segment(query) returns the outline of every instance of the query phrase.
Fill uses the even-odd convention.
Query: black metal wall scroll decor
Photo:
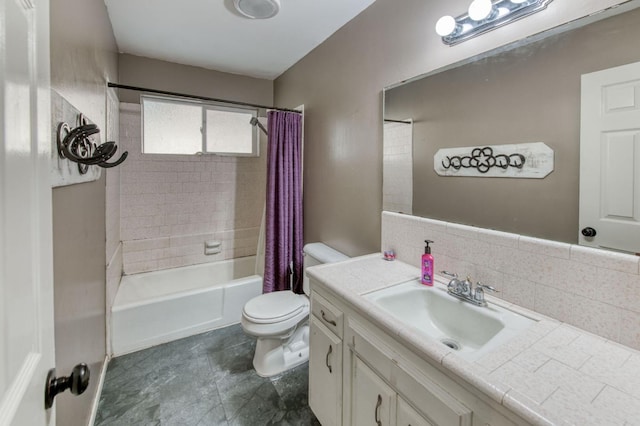
[[[474,148],[470,155],[462,156],[447,156],[442,162],[442,166],[445,170],[452,167],[456,170],[463,168],[474,168],[481,173],[487,173],[492,167],[498,167],[505,170],[509,167],[513,167],[521,170],[525,164],[526,160],[525,156],[519,153],[512,154],[508,155],[504,154],[494,154],[492,147],[485,147],[483,148]]]
[[[81,113],[78,117],[79,126],[72,128],[65,122],[60,122],[57,129],[57,143],[58,153],[60,157],[78,163],[78,169],[80,174],[86,174],[90,165],[96,165],[103,168],[109,168],[114,167],[124,162],[128,155],[127,150],[116,160],[112,162],[108,162],[115,154],[118,148],[116,142],[110,141],[98,145],[93,140],[91,136],[100,132],[98,126],[94,124],[90,124]]]
[[[542,142],[527,142],[525,143],[443,148],[439,149],[434,155],[434,170],[438,176],[515,178],[524,178],[543,179],[554,170],[554,150]]]

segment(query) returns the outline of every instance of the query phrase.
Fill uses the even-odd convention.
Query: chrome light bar
[[[436,31],[442,38],[443,43],[452,46],[467,40],[545,9],[552,0],[473,0],[468,12],[455,18],[451,16],[443,16],[436,25]]]

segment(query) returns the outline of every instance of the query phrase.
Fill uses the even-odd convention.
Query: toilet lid
[[[245,304],[243,311],[245,317],[256,323],[272,323],[284,321],[300,313],[308,304],[308,299],[303,295],[296,294],[291,291],[281,291],[264,294],[256,297]]]

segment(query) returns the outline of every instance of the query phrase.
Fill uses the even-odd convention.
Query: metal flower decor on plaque
[[[519,178],[535,178],[542,179],[554,170],[554,153],[552,149],[542,142],[534,143],[496,145],[486,146],[439,149],[434,156],[434,171],[441,176],[494,177]]]

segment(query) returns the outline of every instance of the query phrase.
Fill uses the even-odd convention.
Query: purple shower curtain
[[[265,263],[263,285],[263,293],[290,289],[296,293],[303,294],[303,236],[302,207],[302,142],[301,115],[297,113],[278,111],[269,111],[268,117],[267,182],[266,205],[266,226]],[[294,277],[290,285],[291,273]]]

